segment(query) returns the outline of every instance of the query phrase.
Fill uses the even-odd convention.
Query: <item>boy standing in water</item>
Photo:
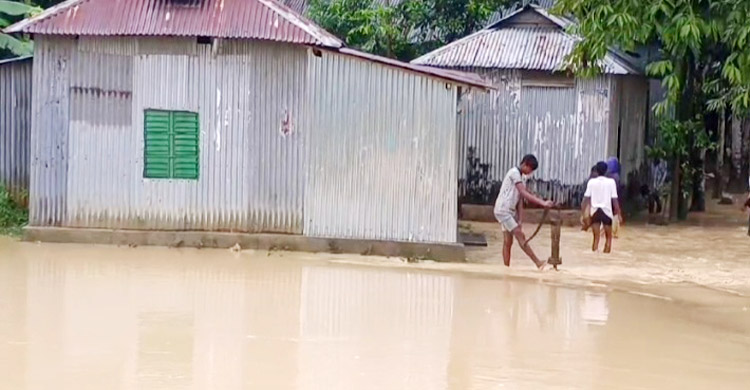
[[[582,211],[590,206],[592,214],[591,218],[593,234],[593,240],[592,251],[598,251],[601,232],[601,226],[603,226],[605,232],[606,240],[604,252],[611,253],[612,235],[612,224],[616,215],[619,216],[621,212],[619,205],[616,183],[614,179],[605,176],[607,172],[607,164],[603,162],[596,163],[596,169],[599,176],[593,179],[588,182],[582,206]]]
[[[547,265],[537,257],[527,242],[521,226],[523,214],[523,201],[526,200],[545,208],[550,208],[555,204],[551,201],[546,201],[529,192],[525,185],[525,177],[533,173],[538,167],[538,161],[534,155],[529,154],[523,157],[520,165],[509,170],[502,183],[494,209],[494,213],[503,230],[504,239],[503,246],[503,258],[505,266],[510,266],[511,247],[515,236],[522,249],[531,259],[540,271]]]

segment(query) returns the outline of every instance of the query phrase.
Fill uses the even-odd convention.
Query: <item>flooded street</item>
[[[728,305],[702,306],[633,294],[606,287],[575,288],[554,283],[486,274],[419,269],[430,265],[358,266],[347,262],[387,264],[391,260],[355,257],[272,252],[115,247],[21,243],[0,236],[0,389],[328,389],[745,389],[750,375],[750,329],[712,324],[707,318],[721,318],[721,323],[741,325],[750,313],[735,301]],[[572,258],[578,243],[563,250],[564,264],[574,270],[593,266]],[[599,265],[609,260],[619,270],[621,261],[591,256],[585,258]],[[629,236],[627,230],[615,249],[623,252]],[[444,267],[489,267],[481,264],[450,265]]]
[[[614,240],[612,254],[595,253],[591,252],[592,232],[583,232],[578,228],[563,228],[561,238],[561,254],[563,262],[559,272],[546,275],[557,280],[576,278],[605,283],[622,282],[644,286],[652,286],[658,289],[668,285],[694,285],[739,296],[750,297],[750,238],[747,234],[747,214],[741,213],[735,206],[715,207],[709,213],[692,215],[689,223],[666,226],[646,225],[642,223],[634,223],[623,226],[618,239]],[[479,264],[501,265],[502,236],[497,223],[473,223],[471,229],[486,234],[490,246],[469,251],[469,261]],[[547,259],[550,254],[550,237],[549,228],[545,226],[531,244],[540,258]],[[524,272],[533,269],[530,261],[516,245],[511,256],[514,272]],[[537,225],[524,226],[529,235]]]

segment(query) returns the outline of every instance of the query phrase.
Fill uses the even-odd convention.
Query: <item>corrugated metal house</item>
[[[566,33],[569,21],[552,15],[538,6],[527,6],[482,30],[416,59],[411,63],[447,69],[457,69],[475,72],[494,84],[497,90],[487,94],[470,94],[462,101],[459,113],[459,175],[466,180],[468,167],[467,160],[470,149],[482,164],[489,164],[489,182],[501,181],[505,172],[517,163],[525,153],[534,153],[540,158],[540,169],[535,175],[536,190],[561,202],[575,204],[593,164],[610,156],[619,156],[623,166],[623,180],[643,163],[646,122],[648,113],[648,81],[636,68],[615,51],[610,51],[602,64],[605,73],[593,79],[575,78],[564,73],[566,57],[572,50],[577,38]]]
[[[29,149],[31,122],[32,68],[32,57],[13,59],[0,61],[0,186],[7,188],[13,195],[18,195],[27,190],[29,183]]]
[[[92,228],[274,232],[326,237],[450,243],[457,240],[457,168],[456,103],[461,87],[486,86],[477,76],[401,63],[348,49],[336,38],[274,0],[69,0],[8,29],[35,35],[30,225]]]

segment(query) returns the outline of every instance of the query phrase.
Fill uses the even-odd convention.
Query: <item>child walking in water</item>
[[[538,162],[535,156],[530,154],[523,157],[520,165],[509,170],[503,181],[495,204],[494,213],[503,230],[504,239],[503,246],[503,261],[506,266],[510,266],[511,246],[515,237],[522,249],[531,259],[539,270],[543,270],[546,264],[537,257],[527,242],[521,226],[523,215],[523,201],[525,200],[545,208],[550,208],[554,206],[553,201],[546,201],[531,193],[525,186],[525,177],[533,173],[538,167]]]
[[[598,251],[602,225],[603,226],[606,239],[604,253],[611,253],[612,235],[612,226],[615,216],[619,216],[621,212],[619,205],[617,190],[615,180],[605,176],[607,172],[607,163],[600,162],[596,164],[597,177],[589,180],[584,196],[584,200],[582,204],[582,212],[589,206],[592,214],[591,219],[591,225],[593,232],[593,238],[592,251]]]

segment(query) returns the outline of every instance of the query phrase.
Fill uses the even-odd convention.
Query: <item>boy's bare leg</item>
[[[612,233],[612,227],[610,226],[604,226],[605,236],[606,240],[605,244],[604,253],[610,253],[611,251],[612,239],[613,234]]]
[[[511,232],[503,231],[503,249],[502,253],[505,266],[509,267],[510,265],[511,248],[513,243],[513,235]]]
[[[525,235],[521,227],[517,227],[517,228],[513,230],[513,234],[524,252],[529,256],[539,270],[543,270],[546,265],[546,263],[539,260],[527,242]]]
[[[593,238],[592,251],[594,252],[598,251],[599,244],[600,238],[600,224],[596,223],[592,226]]]

